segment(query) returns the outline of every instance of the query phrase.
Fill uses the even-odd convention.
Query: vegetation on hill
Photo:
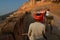
[[[0,16],[0,21],[2,21],[6,19],[6,17],[9,17],[9,15],[13,14],[15,11],[8,13],[4,15]]]

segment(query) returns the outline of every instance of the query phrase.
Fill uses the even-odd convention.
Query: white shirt
[[[46,16],[49,16],[50,15],[50,11],[47,11],[46,14]]]
[[[45,25],[39,22],[33,22],[35,23],[31,23],[29,27],[28,34],[28,36],[30,40],[34,40],[34,36],[37,38],[43,37],[43,33],[42,32],[46,33],[45,32]]]

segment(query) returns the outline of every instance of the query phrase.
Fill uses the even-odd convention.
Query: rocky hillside
[[[3,19],[7,19],[5,18],[12,14],[14,13],[10,13],[0,16],[0,21],[5,20]]]
[[[31,4],[30,2],[27,2],[23,4],[21,7],[17,9],[15,12],[12,12],[11,16],[10,14],[7,14],[8,17],[6,17],[6,18],[3,16],[3,20],[5,18],[5,20],[3,21],[3,23],[0,23],[4,25],[6,24],[3,24],[3,23],[6,23],[7,24],[7,21],[9,23],[9,21],[14,21],[20,18],[19,17],[21,14],[24,14],[27,10],[28,12],[34,9],[38,9],[43,7],[49,8],[53,14],[56,14],[57,15],[60,16],[60,3],[57,4],[57,3],[52,3],[52,2],[40,2],[40,1],[34,4]],[[17,18],[17,19],[14,18]],[[1,25],[0,26],[1,27]],[[8,15],[9,15],[9,16]],[[6,26],[7,26],[7,25]]]
[[[30,2],[27,2],[23,4],[20,8],[17,9],[15,12],[13,12],[12,14],[9,14],[9,16],[5,18],[5,20],[2,23],[0,23],[0,32],[4,33],[3,32],[13,32],[15,36],[16,40],[22,39],[21,40],[24,39],[22,38],[23,36],[17,36],[20,35],[21,33],[24,33],[27,32],[28,29],[28,26],[32,22],[33,19],[31,17],[30,13],[26,13],[26,12],[29,12],[35,9],[43,8],[42,7],[49,8],[53,14],[60,16],[60,3],[57,4],[57,3],[52,3],[52,2],[40,2],[40,1],[34,4],[31,4]],[[14,28],[16,29],[14,30]],[[25,26],[27,26],[25,27]],[[31,19],[32,19],[32,20]],[[28,25],[27,25],[28,24]],[[15,27],[16,27],[16,28]],[[27,29],[26,29],[27,28]]]
[[[7,15],[8,17],[5,18],[5,20],[2,23],[0,23],[0,28],[8,25],[8,23],[12,22],[13,24],[18,21],[17,20],[19,20],[19,18],[21,15],[25,14],[26,11],[28,11],[28,12],[35,9],[38,9],[43,7],[45,7],[45,8],[49,8],[53,14],[56,14],[56,15],[60,16],[60,3],[57,4],[57,3],[52,3],[52,2],[38,2],[36,4],[33,5],[33,4],[30,4],[30,2],[27,2],[21,6],[21,7],[17,9],[15,12],[12,12],[11,16],[10,14]],[[9,15],[9,16],[8,15]],[[4,17],[4,16],[3,16]],[[3,18],[4,19],[4,18]],[[14,23],[13,22],[14,22]],[[12,26],[13,26],[13,25]]]

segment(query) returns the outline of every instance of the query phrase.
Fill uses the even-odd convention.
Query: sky
[[[0,0],[0,15],[3,15],[13,11],[18,9],[24,2],[29,1],[27,0]]]

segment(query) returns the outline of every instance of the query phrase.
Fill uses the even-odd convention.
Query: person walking
[[[40,14],[39,15],[38,13],[33,15],[37,16],[39,17],[33,17],[35,20],[35,22],[30,24],[29,27],[28,32],[28,36],[30,40],[47,40],[47,37],[45,35],[45,25],[44,24],[40,22],[40,16],[39,18]]]
[[[54,23],[54,18],[50,10],[48,9],[47,9],[45,17],[46,28],[47,30],[46,31],[51,34],[52,34]]]

